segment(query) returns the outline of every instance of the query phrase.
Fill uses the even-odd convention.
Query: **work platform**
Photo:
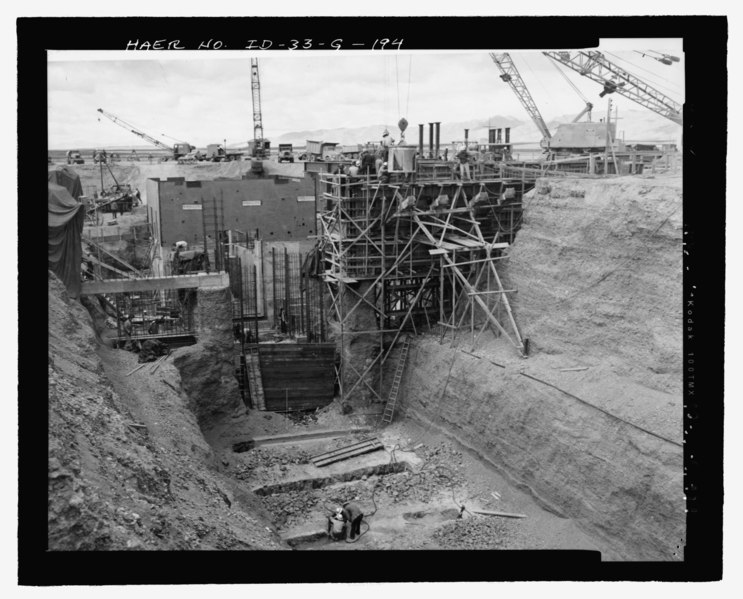
[[[90,295],[140,292],[214,287],[227,287],[229,283],[228,273],[220,272],[218,273],[205,273],[160,277],[128,279],[112,279],[97,281],[87,281],[82,283],[81,295]]]
[[[319,175],[322,198],[320,249],[325,267],[320,274],[326,283],[332,299],[330,316],[338,322],[342,357],[346,336],[379,334],[379,350],[362,371],[342,360],[341,368],[346,374],[338,377],[343,398],[362,385],[384,402],[382,368],[403,331],[441,331],[442,341],[447,335],[453,338],[466,322],[470,329],[474,345],[485,328],[508,339],[523,356],[528,349],[518,330],[507,296],[514,290],[504,288],[495,265],[509,256],[507,252],[521,224],[523,195],[533,187],[536,178],[524,169],[509,174],[505,163],[474,170],[469,178],[457,179],[448,162],[429,160],[421,163],[415,172],[392,172],[388,183],[382,183],[373,175],[355,177],[325,173]],[[373,315],[377,327],[359,332],[356,322],[359,308]],[[367,375],[376,367],[379,371],[379,385],[371,385]]]

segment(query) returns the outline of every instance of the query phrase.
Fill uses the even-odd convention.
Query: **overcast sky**
[[[169,52],[135,53],[115,52],[62,52],[49,53],[48,86],[49,148],[56,149],[78,147],[142,145],[146,143],[98,113],[100,107],[170,145],[176,138],[200,146],[227,140],[228,145],[244,144],[253,137],[250,61],[249,53]],[[417,137],[417,123],[463,121],[497,115],[527,120],[527,114],[509,87],[499,79],[499,71],[487,53],[400,53],[354,55],[336,52],[307,54],[263,52],[259,56],[264,135],[270,139],[286,132],[384,124],[393,128],[402,115],[410,122],[410,133]],[[649,40],[602,48],[616,64],[638,76],[678,102],[683,101],[684,63],[679,40]],[[586,105],[546,56],[522,51],[511,54],[545,120],[567,114],[576,114]],[[595,106],[594,115],[605,109],[605,101],[599,98],[600,86],[570,70],[559,67]],[[682,60],[669,67],[627,48],[673,53]],[[615,93],[613,98],[620,111],[640,107]]]

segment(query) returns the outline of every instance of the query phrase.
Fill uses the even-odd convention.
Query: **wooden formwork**
[[[473,179],[463,181],[452,178],[450,168],[441,168],[442,178],[432,178],[433,169],[420,179],[415,173],[395,174],[387,185],[370,176],[353,178],[341,175],[322,174],[321,248],[325,265],[323,276],[331,298],[330,317],[338,323],[342,357],[345,338],[348,333],[379,335],[379,352],[362,371],[341,360],[338,378],[342,398],[349,396],[362,385],[384,402],[382,367],[403,331],[440,331],[442,343],[448,336],[453,343],[458,331],[469,328],[473,347],[486,328],[506,338],[524,355],[526,350],[507,297],[513,290],[505,289],[495,266],[496,262],[507,258],[507,251],[521,222],[522,197],[535,183],[522,172],[510,177],[501,176],[502,170],[476,173]],[[361,307],[375,315],[376,328],[366,331],[352,330],[352,316]],[[370,383],[367,376],[375,367],[379,367],[378,385]],[[352,370],[351,377],[339,375],[345,367]]]

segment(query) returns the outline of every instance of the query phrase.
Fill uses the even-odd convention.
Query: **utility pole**
[[[610,120],[611,116],[612,102],[609,97],[607,100],[607,113],[605,125],[606,125],[606,139],[605,144],[604,167],[604,175],[608,174],[608,158],[609,148],[611,143],[610,134]]]

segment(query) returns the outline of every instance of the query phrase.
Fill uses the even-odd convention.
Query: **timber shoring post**
[[[244,359],[245,349],[245,317],[244,302],[245,296],[244,291],[242,262],[241,258],[237,257],[237,267],[239,278],[239,287],[240,319],[240,334],[241,356],[241,360]]]
[[[254,303],[253,302],[254,310],[254,318],[253,318],[255,330],[255,344],[259,343],[258,322],[258,298],[257,275],[257,267],[254,263],[253,268],[253,287],[254,295],[253,293]]]
[[[287,324],[287,332],[291,336],[293,332],[291,324],[290,294],[290,282],[289,267],[288,248],[284,246],[284,318]]]
[[[272,254],[272,258],[271,262],[272,268],[272,277],[273,299],[273,323],[275,329],[278,321],[277,318],[277,284],[276,277],[277,273],[276,264],[276,249],[273,245],[271,249]]]

